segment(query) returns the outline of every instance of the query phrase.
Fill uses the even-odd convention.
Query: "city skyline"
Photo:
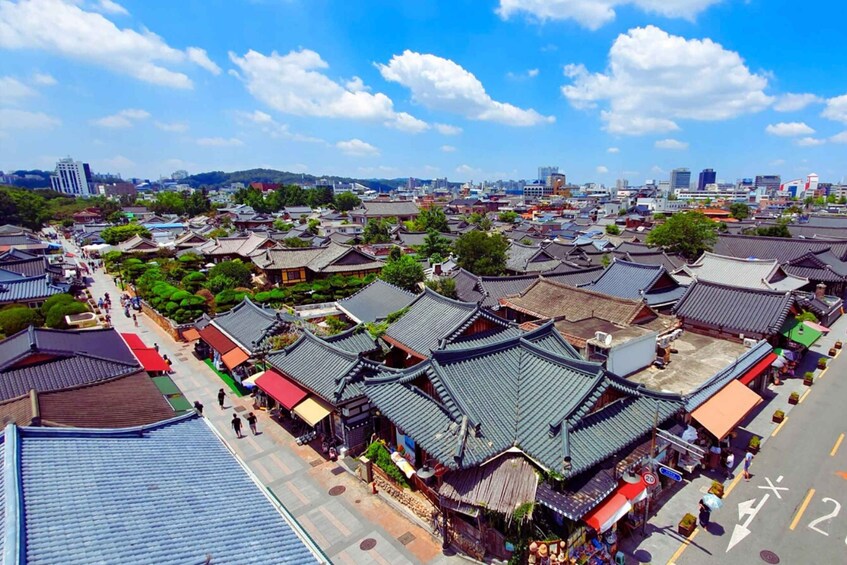
[[[673,168],[689,168],[695,184],[701,169],[716,169],[718,181],[778,173],[786,181],[815,171],[823,181],[839,182],[847,173],[847,68],[838,57],[839,31],[826,2],[796,6],[782,0],[676,2],[660,8],[647,1],[586,0],[465,2],[422,6],[396,6],[386,1],[367,5],[258,1],[210,6],[201,12],[187,4],[169,5],[167,10],[145,2],[33,0],[0,4],[0,168],[53,168],[59,159],[70,154],[101,172],[152,178],[183,168],[191,172],[261,168],[364,178],[447,177],[454,180],[533,179],[539,166],[554,165],[572,181],[610,184],[623,177],[636,186],[646,179],[668,179]],[[797,29],[815,29],[815,42],[787,41]],[[791,20],[780,16],[791,7]]]

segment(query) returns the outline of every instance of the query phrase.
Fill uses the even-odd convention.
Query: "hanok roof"
[[[806,239],[795,239],[738,235],[734,236],[726,235],[720,235],[712,252],[722,255],[746,258],[775,259],[783,264],[804,255],[809,251],[814,252],[831,249],[840,262],[847,256],[847,240],[828,240],[821,241]]]
[[[374,352],[380,349],[380,347],[367,331],[363,325],[357,325],[343,332],[323,338],[326,342],[338,348],[351,353],[357,354],[361,353],[364,354]]]
[[[194,247],[205,243],[209,240],[203,236],[193,231],[189,230],[174,241],[174,245],[177,247]]]
[[[581,287],[586,289],[608,295],[631,299],[642,299],[652,306],[657,306],[673,304],[681,297],[685,290],[667,271],[663,266],[651,266],[615,259],[609,267],[593,282]]]
[[[395,286],[380,279],[377,279],[349,297],[337,301],[336,305],[350,318],[357,323],[374,322],[383,320],[390,314],[406,307],[416,298],[415,294]]]
[[[88,430],[76,428],[20,428],[10,423],[2,437],[8,472],[0,489],[10,514],[4,525],[3,558],[18,563],[61,563],[67,565],[153,562],[165,565],[203,562],[211,555],[214,562],[267,563],[270,555],[277,562],[292,563],[326,562],[325,558],[292,518],[268,496],[201,417],[191,414],[150,426],[112,430]],[[249,516],[249,536],[233,525],[234,517]],[[238,493],[237,498],[221,496],[222,492]],[[81,515],[97,519],[80,520]]]
[[[33,257],[33,258],[13,260],[0,260],[0,266],[3,270],[15,272],[25,277],[34,277],[43,276],[51,266],[46,257],[42,256]],[[60,268],[55,270],[59,272]]]
[[[259,250],[277,243],[265,236],[251,233],[248,235],[212,239],[196,247],[197,250],[207,256],[220,256],[237,255],[246,259]]]
[[[847,279],[847,262],[841,260],[828,248],[807,252],[787,262],[784,266],[785,270],[794,275],[818,281],[829,282],[840,282]]]
[[[345,245],[331,241],[327,246],[314,248],[268,249],[253,255],[252,260],[260,269],[269,270],[295,269],[304,267],[314,272],[323,273],[339,273],[380,269],[385,263],[354,247]]]
[[[396,217],[417,216],[420,211],[417,205],[411,201],[388,201],[374,200],[372,201],[362,201],[362,208],[351,211],[351,215],[364,215],[367,217]]]
[[[477,304],[457,301],[445,297],[428,288],[409,305],[408,310],[401,318],[389,326],[384,335],[389,341],[398,343],[426,358],[430,351],[438,348],[442,341],[450,342],[460,336],[467,327],[480,317],[484,317],[496,326],[503,328],[509,327],[507,322],[480,309]]]
[[[523,457],[517,454],[506,454],[483,466],[447,472],[439,489],[439,494],[449,500],[461,504],[489,510],[510,516],[519,505],[526,503],[534,503],[539,479],[535,468]]]
[[[776,260],[729,257],[706,252],[693,264],[682,267],[673,274],[679,280],[685,283],[689,283],[696,280],[746,288],[784,291],[789,290],[796,290],[808,284],[808,279],[794,276],[786,273]]]
[[[430,360],[409,369],[381,372],[377,377],[365,379],[365,392],[383,414],[437,460],[452,469],[474,467],[507,450],[516,448],[544,467],[571,476],[583,472],[647,434],[652,428],[654,414],[658,408],[660,424],[681,409],[683,404],[678,396],[648,392],[616,377],[605,374],[600,365],[582,360],[548,323],[533,332],[478,348],[434,352]],[[621,397],[596,411],[597,402],[611,388]],[[431,397],[413,383],[422,378],[429,380],[437,396]],[[541,338],[558,341],[560,345],[554,350],[536,342]],[[572,468],[565,473],[562,461],[571,456]]]
[[[141,237],[141,236],[137,234],[115,246],[121,251],[133,253],[134,252],[142,252],[146,253],[158,251],[159,247],[155,242],[149,239]]]
[[[5,304],[17,302],[33,301],[45,299],[53,295],[63,293],[65,290],[52,284],[47,276],[41,274],[41,276],[21,278],[12,280],[4,280],[0,285],[0,304]]]
[[[10,235],[4,234],[0,234],[0,251],[6,251],[11,249],[36,250],[45,250],[51,245],[27,233],[23,234],[14,234]]]
[[[664,267],[669,271],[673,271],[685,264],[684,258],[676,255],[670,255],[660,250],[650,250],[643,252],[622,252],[618,248],[612,251],[613,258],[623,259],[635,263],[647,265],[660,265]]]
[[[38,355],[42,359],[46,356],[52,358],[60,358],[81,355],[137,366],[137,361],[119,334],[113,328],[79,331],[81,330],[57,330],[31,327],[0,341],[0,372],[25,364],[29,356]]]
[[[697,281],[691,285],[675,307],[673,312],[686,324],[690,323],[715,328],[728,333],[768,336],[778,333],[795,301],[791,291],[774,291],[740,288],[701,281]]]
[[[560,264],[560,260],[555,257],[540,247],[523,245],[513,240],[507,252],[506,270],[518,273],[540,273],[554,269]]]
[[[243,348],[252,353],[258,348],[265,338],[278,333],[281,329],[283,321],[276,311],[258,306],[245,296],[243,301],[227,312],[218,315],[212,320],[212,324],[222,330]]]

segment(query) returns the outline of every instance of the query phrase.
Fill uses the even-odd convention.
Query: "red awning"
[[[640,477],[638,482],[633,484],[622,481],[612,494],[611,494],[583,518],[584,522],[599,532],[603,532],[609,529],[631,509],[633,504],[642,500],[646,497],[646,484]]]
[[[774,353],[769,353],[765,358],[760,361],[745,373],[738,379],[742,384],[747,385],[764,372],[769,369],[772,364],[779,356]]]
[[[269,369],[256,379],[255,384],[261,389],[287,409],[290,410],[306,398],[309,394],[295,383],[282,375],[273,369]]]
[[[147,347],[138,335],[134,333],[121,333],[121,335],[129,347],[129,348],[133,350],[140,349],[146,349]]]
[[[169,366],[156,350],[151,348],[146,349],[134,349],[133,352],[141,364],[145,371],[152,372],[166,372],[170,370]]]
[[[199,331],[200,336],[205,342],[219,353],[223,355],[237,347],[238,346],[228,338],[219,330],[211,325],[209,325]]]

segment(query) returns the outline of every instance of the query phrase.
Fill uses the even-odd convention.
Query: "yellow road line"
[[[812,488],[811,490],[810,488],[806,497],[796,513],[794,518],[790,525],[790,530],[794,530],[799,522],[802,516],[810,502],[816,490]]]
[[[775,437],[786,423],[787,422],[789,418],[788,416],[784,416],[784,417],[783,421],[779,424],[773,432],[771,437]]]
[[[828,369],[828,365],[827,368],[823,369],[819,375],[815,378],[815,380],[819,380],[823,378]]]
[[[679,558],[688,546],[693,540],[699,532],[701,528],[696,528],[689,537],[683,541],[681,545],[678,549],[669,560],[667,565],[674,565],[675,561]]]
[[[804,394],[799,398],[798,403],[798,404],[802,403],[809,394],[811,392],[811,388],[808,388]]]
[[[743,473],[738,473],[735,477],[729,486],[725,490],[724,494],[724,498],[726,498],[739,482],[743,475]]]
[[[830,453],[830,456],[834,456],[839,448],[846,434],[842,433],[841,433],[836,442],[833,448]]]

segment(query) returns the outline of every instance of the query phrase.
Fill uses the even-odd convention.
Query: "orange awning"
[[[197,329],[193,328],[190,328],[182,332],[182,337],[188,341],[193,341],[199,339],[200,335]]]
[[[248,359],[249,359],[250,355],[241,349],[236,347],[222,356],[221,361],[231,370],[238,366]]]
[[[755,365],[740,378],[738,379],[742,384],[747,385],[764,372],[770,368],[772,364],[778,357],[775,353],[769,353],[766,357]]]
[[[692,412],[692,417],[702,425],[719,440],[725,437],[764,399],[737,380],[733,380],[706,402]]]

